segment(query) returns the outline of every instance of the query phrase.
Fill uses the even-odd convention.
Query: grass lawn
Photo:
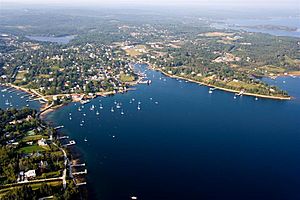
[[[0,190],[0,200],[1,198],[1,197],[5,195],[5,194],[9,192],[9,190],[13,189],[14,188],[19,187],[21,186],[17,186],[13,187],[8,187]],[[62,182],[60,181],[50,181],[52,182],[47,182],[45,183],[54,187],[62,187]],[[31,186],[33,190],[35,190],[39,189],[42,185],[44,183],[33,183],[35,184],[30,184],[30,186]]]
[[[131,82],[135,80],[134,76],[128,75],[130,76],[123,74],[120,75],[120,80],[123,82]]]
[[[16,80],[21,80],[25,77],[25,73],[26,74],[28,73],[25,71],[18,71],[16,78]]]
[[[21,147],[23,148],[19,149],[19,152],[28,154],[31,153],[39,151],[37,152],[43,152],[49,150],[49,147],[43,147],[36,145],[29,145],[31,146]]]
[[[61,173],[60,171],[52,171],[54,172],[43,173],[42,176],[41,175],[39,179],[49,178],[53,178],[60,177]]]
[[[265,71],[263,72],[267,71],[269,73],[276,73],[274,74],[278,73],[282,73],[285,72],[285,69],[283,68],[270,65],[268,66],[264,66],[259,68],[259,69]]]
[[[30,135],[32,136],[27,136],[22,139],[23,142],[34,141],[41,140],[39,139],[45,138],[43,139],[48,139],[48,136],[38,135]]]
[[[225,85],[233,87],[240,89],[242,88],[247,89],[253,89],[258,88],[258,85],[254,84],[251,84],[239,81],[240,82],[236,82],[233,81],[229,82]]]
[[[127,49],[125,50],[128,55],[132,57],[135,57],[141,55],[142,53],[134,49]]]
[[[30,136],[35,135],[35,134],[34,130],[31,130],[27,132],[27,135]]]

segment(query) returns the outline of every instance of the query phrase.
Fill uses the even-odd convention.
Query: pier
[[[58,126],[53,129],[57,130],[65,127],[63,126],[65,125],[60,125],[62,126]]]
[[[60,136],[62,137],[58,137],[58,139],[68,139],[70,137],[68,136]]]
[[[81,183],[76,183],[76,186],[80,186],[88,184],[86,183],[88,182],[83,182]]]
[[[73,140],[70,140],[72,141],[68,141],[70,142],[62,146],[66,146],[64,147],[74,145],[77,143]]]
[[[75,175],[80,175],[87,174],[87,169],[83,170],[85,171],[78,172],[74,172],[72,173],[73,177]]]
[[[80,164],[71,165],[71,167],[82,167],[87,165],[84,163]]]

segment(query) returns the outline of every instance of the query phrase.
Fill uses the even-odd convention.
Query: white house
[[[35,178],[36,176],[35,170],[29,170],[23,174],[26,176],[24,177],[29,178]]]
[[[47,146],[46,140],[43,138],[39,140],[38,141],[38,145],[41,146]]]

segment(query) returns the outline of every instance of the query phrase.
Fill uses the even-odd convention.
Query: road
[[[68,160],[67,155],[64,149],[60,147],[59,148],[57,144],[53,142],[53,144],[57,147],[63,152],[64,156],[64,167],[63,174],[61,178],[63,182],[63,188],[66,189],[66,178],[67,166]]]

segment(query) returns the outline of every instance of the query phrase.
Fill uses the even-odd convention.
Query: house
[[[47,146],[47,143],[45,139],[43,138],[39,140],[38,141],[38,145],[41,146]]]
[[[35,170],[28,170],[28,171],[24,173],[24,174],[27,179],[33,178],[37,177],[36,176]]]

